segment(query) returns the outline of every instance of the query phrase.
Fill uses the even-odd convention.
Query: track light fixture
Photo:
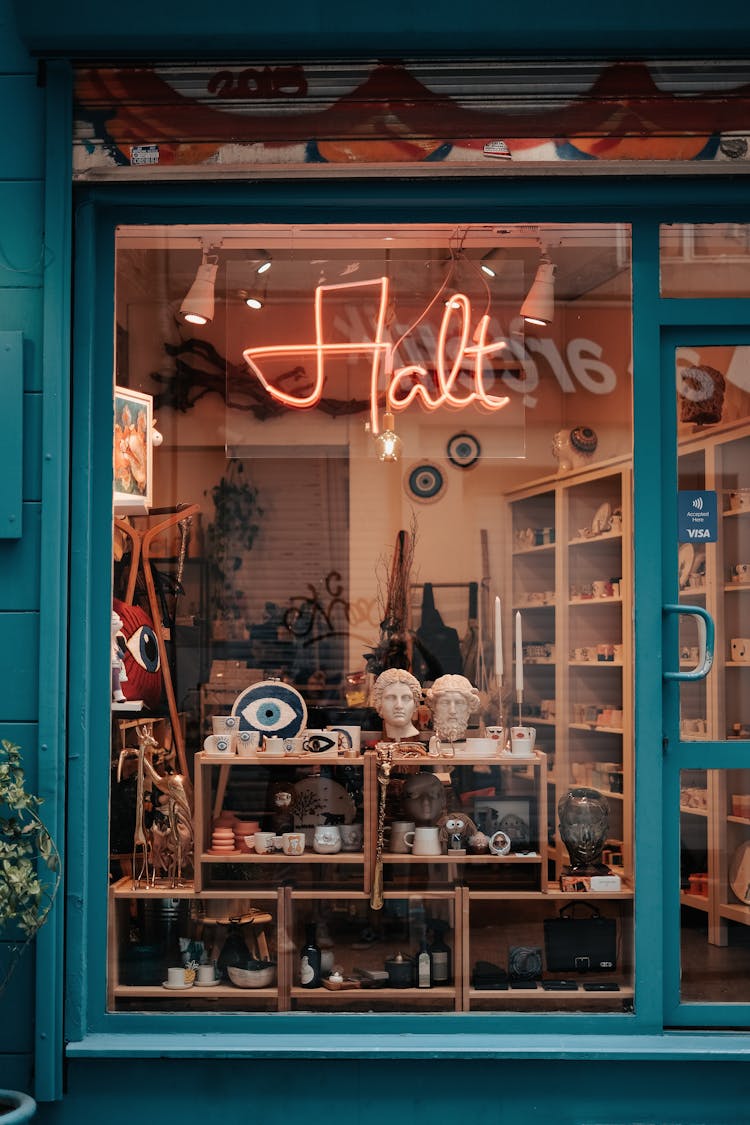
[[[544,250],[540,259],[534,280],[521,307],[520,314],[528,323],[545,326],[552,322],[554,318],[554,283],[555,267]]]
[[[481,259],[479,267],[486,276],[492,278],[496,277],[498,272],[497,263],[501,257],[503,252],[500,248],[496,248],[487,252]]]
[[[256,275],[264,275],[272,267],[272,256],[265,250],[260,250],[259,254],[261,261],[260,265],[256,268]]]
[[[192,284],[182,303],[180,310],[180,315],[186,322],[197,325],[205,325],[213,320],[214,312],[215,284],[219,263],[217,254],[210,248],[203,245],[202,260]]]

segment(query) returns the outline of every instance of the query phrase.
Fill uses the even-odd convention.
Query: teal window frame
[[[427,179],[297,179],[235,183],[84,186],[74,192],[76,231],[72,422],[70,622],[76,622],[69,655],[70,698],[69,809],[68,936],[66,1032],[68,1056],[220,1056],[377,1057],[704,1058],[707,1036],[665,1028],[664,967],[675,953],[665,915],[665,846],[674,836],[678,810],[662,780],[661,730],[654,731],[654,715],[662,715],[662,587],[669,563],[663,500],[671,478],[662,444],[669,439],[667,394],[654,393],[660,385],[660,328],[686,303],[659,298],[658,226],[663,222],[750,221],[750,211],[742,176],[543,177],[459,178],[440,175]],[[111,409],[115,226],[123,223],[404,223],[417,222],[629,222],[633,233],[635,692],[636,783],[635,1013],[305,1014],[107,1013],[106,1008],[107,855],[106,795],[109,784],[109,644],[111,481]],[[710,321],[750,323],[750,301],[701,302]],[[734,1059],[750,1054],[750,1034],[725,1032],[711,1044],[711,1057]]]

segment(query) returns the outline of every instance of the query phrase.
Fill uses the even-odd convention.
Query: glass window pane
[[[683,499],[705,494],[716,511],[716,530],[706,542],[707,524],[681,526],[678,556],[680,603],[706,609],[716,623],[715,662],[708,678],[680,684],[681,714],[681,737],[688,740],[750,737],[750,713],[747,708],[750,668],[750,440],[747,430],[750,417],[750,348],[742,346],[703,346],[676,350],[676,377],[679,445],[678,454],[678,485]],[[680,620],[680,668],[689,670],[698,664],[699,639],[695,618],[685,616]]]
[[[690,1002],[750,1003],[750,946],[747,941],[750,921],[750,771],[745,769],[682,771],[680,804],[681,842],[681,999]]]
[[[750,295],[750,225],[736,223],[663,224],[660,228],[660,288],[663,297],[744,297]]]
[[[632,1009],[633,793],[630,235],[626,226],[301,226],[123,227],[117,238],[117,296],[111,842],[110,1006],[115,1010],[471,1012],[493,1010],[623,1011]],[[575,903],[578,923],[595,901],[603,925],[583,927],[580,947],[565,948],[557,925]]]

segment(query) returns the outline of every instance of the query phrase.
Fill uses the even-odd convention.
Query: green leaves
[[[14,955],[0,977],[0,993],[4,989],[20,954],[45,921],[54,900],[60,881],[60,856],[52,838],[37,812],[43,800],[27,791],[20,747],[4,739],[0,744],[0,873],[0,937],[7,930],[20,930],[25,940],[11,946]]]

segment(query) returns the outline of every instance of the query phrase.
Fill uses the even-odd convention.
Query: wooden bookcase
[[[420,767],[434,772],[473,802],[471,785],[490,770],[504,796],[527,803],[530,835],[522,850],[506,854],[416,856],[385,851],[383,909],[371,910],[370,900],[377,845],[378,778],[376,752],[370,749],[357,759],[330,754],[275,757],[271,768],[267,754],[229,760],[202,752],[195,757],[195,877],[183,886],[134,887],[130,878],[120,879],[110,891],[109,1007],[116,1010],[337,1011],[459,1012],[497,1010],[622,1010],[632,1003],[632,885],[609,895],[565,895],[548,878],[547,811],[548,783],[546,754],[540,752],[525,760],[501,753],[491,758],[471,754],[471,739],[466,752],[456,756],[394,757],[391,785]],[[210,849],[212,820],[221,812],[226,793],[246,793],[243,815],[267,821],[271,811],[261,794],[268,792],[268,770],[296,777],[301,770],[338,771],[345,768],[361,771],[359,811],[364,827],[362,852],[319,855],[308,846],[302,856],[238,854],[217,857]],[[134,978],[128,955],[128,929],[134,912],[166,903],[170,910],[182,910],[186,928],[203,933],[218,920],[263,910],[265,939],[277,964],[277,978],[272,988],[242,990],[228,983],[176,991],[165,988],[160,979]],[[504,966],[510,949],[521,945],[543,948],[543,922],[576,897],[584,897],[619,919],[621,954],[611,991],[586,992],[583,977],[570,992],[547,992],[541,980],[524,989],[485,990],[472,984],[476,962],[485,959]],[[412,987],[300,987],[297,964],[306,929],[311,920],[326,928],[334,961],[345,978],[383,968],[384,960],[398,952],[414,955],[416,934],[437,923],[445,932],[452,960],[449,983],[427,989]],[[387,807],[389,821],[395,807]]]

